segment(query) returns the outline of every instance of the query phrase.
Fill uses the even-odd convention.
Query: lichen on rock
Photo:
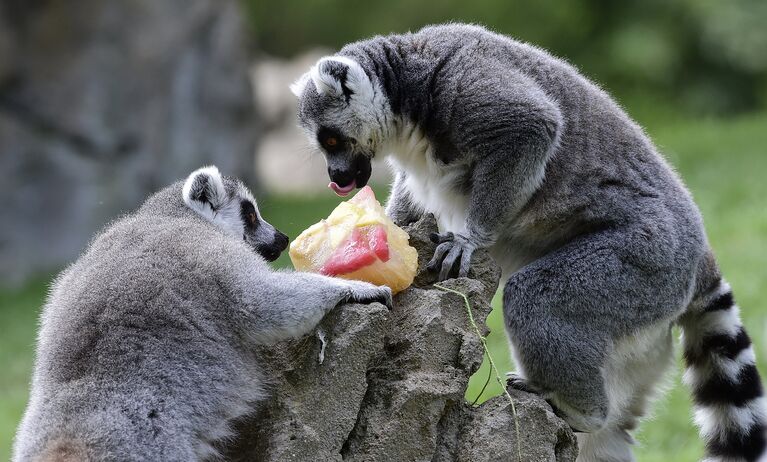
[[[470,377],[479,368],[483,355],[481,343],[469,322],[463,297],[433,287],[435,276],[424,269],[435,248],[428,236],[437,229],[435,219],[430,215],[404,228],[410,235],[410,244],[419,251],[419,271],[413,286],[397,295],[392,312],[379,305],[342,305],[323,319],[316,335],[270,347],[262,352],[273,384],[272,397],[247,421],[239,424],[237,441],[225,450],[231,460],[286,461],[444,461],[469,462],[519,459],[515,418],[508,399],[502,395],[473,408],[463,397]],[[540,397],[510,389],[515,404],[522,462],[575,461],[577,445],[571,430]],[[487,334],[484,322],[491,309],[490,301],[497,287],[501,272],[485,251],[476,252],[469,277],[446,280],[441,285],[466,294],[478,323]]]

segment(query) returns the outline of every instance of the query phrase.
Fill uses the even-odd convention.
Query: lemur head
[[[276,229],[261,217],[256,201],[246,186],[238,179],[222,176],[216,166],[207,166],[199,169],[191,173],[184,183],[182,190],[182,197],[185,204],[192,210],[227,233],[242,239],[268,261],[275,261],[288,245],[288,237]]]
[[[356,61],[342,56],[323,57],[290,88],[299,99],[299,121],[311,140],[321,149],[325,157],[331,182],[329,186],[339,195],[346,195],[356,187],[366,186],[371,174],[371,161],[380,145],[388,124],[392,120],[390,107],[378,83],[373,81]]]

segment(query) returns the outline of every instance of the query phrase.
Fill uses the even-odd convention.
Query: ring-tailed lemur
[[[325,154],[332,188],[341,195],[365,184],[370,176],[370,159],[377,154],[386,155],[396,175],[386,210],[397,223],[410,222],[426,211],[436,214],[443,234],[433,236],[438,245],[431,265],[444,279],[452,274],[466,275],[472,251],[488,247],[505,271],[504,316],[519,374],[511,378],[514,386],[536,390],[549,400],[579,434],[581,461],[632,460],[629,431],[635,427],[658,380],[671,361],[671,326],[677,322],[684,329],[684,350],[699,423],[710,460],[756,460],[764,457],[767,413],[751,344],[742,326],[728,285],[722,280],[703,229],[701,217],[687,190],[639,127],[606,94],[569,65],[542,50],[476,26],[453,24],[425,28],[415,33],[377,37],[345,46],[337,54],[320,59],[291,89],[299,98],[299,123]]]
[[[389,288],[306,273],[272,271],[265,260],[274,260],[287,246],[288,238],[262,219],[253,196],[239,180],[221,176],[214,166],[195,171],[187,178],[151,196],[137,212],[115,222],[93,240],[86,252],[57,278],[42,314],[30,400],[16,438],[13,461],[187,461],[208,459],[216,455],[213,442],[230,435],[229,423],[266,396],[266,378],[260,369],[253,347],[307,334],[329,310],[344,302],[392,304]]]

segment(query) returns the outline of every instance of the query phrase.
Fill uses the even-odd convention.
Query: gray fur
[[[277,245],[277,256],[287,244],[271,226],[259,217],[258,229],[243,227],[242,217],[231,211],[253,197],[237,179],[221,178],[215,167],[195,171],[187,181],[191,194],[181,181],[153,195],[138,211],[113,223],[95,238],[83,255],[57,278],[42,314],[30,400],[16,438],[13,461],[87,460],[92,461],[192,461],[216,457],[213,442],[230,436],[230,421],[245,414],[267,394],[267,381],[260,368],[253,346],[308,334],[327,312],[342,302],[391,302],[391,291],[365,283],[330,278],[319,275],[271,270],[259,250],[274,258],[274,252],[266,247]],[[182,191],[190,201],[205,198],[206,203],[183,202]],[[203,212],[211,205],[216,217]]]
[[[349,166],[350,172],[372,155],[387,155],[396,175],[386,212],[402,224],[430,211],[437,216],[443,234],[433,237],[440,244],[430,265],[443,277],[466,274],[473,249],[488,247],[505,272],[504,305],[505,322],[520,373],[514,384],[543,393],[575,429],[583,432],[580,460],[632,460],[629,434],[671,358],[669,327],[686,313],[685,331],[704,344],[714,328],[728,333],[723,341],[735,344],[737,314],[713,325],[702,304],[723,286],[705,234],[700,213],[683,184],[643,132],[606,94],[566,63],[537,48],[471,25],[452,24],[425,28],[415,33],[377,37],[345,46],[336,55],[359,64],[369,79],[358,94],[343,89],[343,72],[322,73],[327,66],[317,66],[293,88],[299,97],[299,120],[312,138],[322,126],[336,131],[342,140],[355,139],[342,148],[324,152],[329,164]],[[748,456],[740,446],[746,432],[754,432],[752,451],[764,450],[758,436],[767,416],[754,409],[754,418],[737,431],[714,432],[719,442],[708,437],[710,457]],[[724,360],[713,345],[698,351],[694,340],[688,348],[700,362]],[[314,81],[337,77],[341,90],[318,91]],[[735,398],[715,393],[714,401],[735,412]],[[707,389],[697,387],[695,396],[705,401]],[[736,375],[730,385],[738,394],[739,380]],[[762,402],[753,401],[755,409],[764,409]],[[722,420],[715,429],[728,427]]]

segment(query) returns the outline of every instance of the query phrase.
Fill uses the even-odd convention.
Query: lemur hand
[[[366,282],[356,281],[345,281],[348,285],[348,293],[342,302],[347,303],[355,303],[366,304],[378,302],[384,305],[391,310],[393,305],[391,289],[385,286],[377,286]]]
[[[440,271],[438,279],[441,281],[447,279],[453,274],[456,263],[459,263],[458,268],[458,277],[466,277],[469,271],[472,255],[477,246],[473,241],[461,234],[457,234],[450,232],[444,233],[431,233],[430,238],[434,243],[438,244],[433,257],[426,267],[431,271],[435,271],[439,268]]]

